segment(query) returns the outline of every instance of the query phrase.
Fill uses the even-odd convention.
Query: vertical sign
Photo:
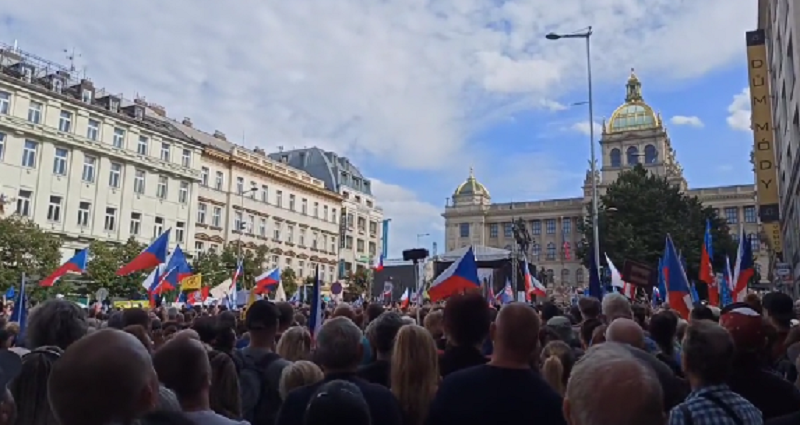
[[[782,253],[782,246],[780,230],[779,195],[778,196],[776,158],[774,150],[774,134],[770,96],[769,80],[764,30],[760,29],[746,33],[749,82],[751,101],[751,120],[754,139],[754,161],[757,184],[757,197],[759,216],[764,232],[769,239],[773,252],[780,257]]]
[[[384,258],[388,258],[388,252],[389,230],[389,225],[390,219],[384,219],[382,223],[382,254]]]

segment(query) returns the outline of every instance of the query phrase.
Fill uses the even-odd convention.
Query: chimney
[[[192,126],[193,128],[193,124],[190,118],[188,117],[184,117],[182,121],[182,123],[183,125],[191,128]]]
[[[166,117],[166,110],[164,106],[153,103],[151,103],[148,105],[153,112],[158,115],[162,117]]]
[[[215,130],[213,134],[213,137],[225,141],[227,141],[226,137],[224,133],[218,130]]]

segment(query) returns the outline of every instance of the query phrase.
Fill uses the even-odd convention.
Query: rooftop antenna
[[[279,152],[283,152],[284,150],[284,146],[281,145],[279,146],[278,147]]]
[[[76,51],[74,47],[73,47],[71,51],[67,49],[64,49],[63,52],[67,54],[66,59],[70,61],[70,72],[75,72],[76,70],[75,63],[75,59],[81,57],[81,55],[79,52],[76,56]],[[84,68],[84,72],[85,74],[85,70]]]

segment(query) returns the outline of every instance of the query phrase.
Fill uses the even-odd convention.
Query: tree
[[[283,285],[285,293],[290,296],[297,290],[298,286],[298,280],[295,272],[291,267],[287,267],[282,270],[281,275],[281,281]]]
[[[227,279],[232,277],[232,271],[228,271],[222,261],[221,255],[215,250],[201,251],[195,256],[191,264],[193,272],[203,274],[203,285],[214,287],[220,284]]]
[[[63,260],[60,250],[62,244],[58,236],[45,232],[36,224],[26,218],[15,215],[0,219],[0,289],[5,293],[12,285],[19,289],[22,273],[34,278],[44,278],[57,269]],[[33,282],[26,287],[32,298],[40,300],[59,292],[69,292],[65,282],[58,283],[52,288],[41,288]]]
[[[133,273],[119,278],[116,273],[119,269],[139,255],[146,246],[131,238],[123,244],[96,240],[90,244],[90,258],[86,277],[79,280],[83,294],[93,298],[95,293],[101,288],[107,288],[110,297],[117,297],[131,299],[139,298],[146,293],[145,289],[141,286],[150,270]]]
[[[714,209],[704,205],[694,196],[689,196],[663,178],[650,173],[640,165],[632,169],[622,172],[616,180],[608,186],[605,194],[599,198],[598,216],[601,257],[606,253],[617,267],[621,268],[624,260],[628,259],[656,266],[664,251],[665,237],[668,233],[687,264],[687,277],[691,280],[696,280],[699,272],[699,263],[706,223],[710,220],[714,254],[713,264],[715,270],[722,270],[727,253],[733,260],[737,251],[736,243],[732,240],[725,220],[718,217]],[[577,250],[577,254],[587,268],[592,254],[593,238],[590,204],[585,221],[578,226],[583,236],[583,243]]]
[[[243,247],[240,252],[238,246],[238,242],[233,242],[224,246],[219,254],[219,268],[216,273],[221,273],[225,276],[219,281],[220,283],[231,276],[236,269],[240,253],[243,258],[243,278],[239,281],[240,289],[245,288],[251,288],[254,284],[254,278],[263,273],[269,250],[268,246],[264,245],[260,245],[253,249]],[[229,272],[227,274],[223,273],[225,269]]]
[[[349,271],[345,279],[348,285],[348,292],[356,294],[368,293],[369,289],[370,273],[365,267],[358,267],[355,272]]]

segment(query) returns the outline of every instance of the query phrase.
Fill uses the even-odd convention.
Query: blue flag
[[[9,299],[14,299],[16,296],[16,288],[13,286],[11,286],[6,292],[5,294],[5,298],[8,300]]]
[[[696,303],[700,302],[699,294],[697,292],[696,287],[694,282],[690,282],[690,292],[692,299],[693,302]]]
[[[27,324],[27,315],[28,313],[26,291],[26,278],[23,277],[20,290],[15,300],[14,309],[9,320],[11,322],[15,322],[19,324],[19,333],[16,340],[20,342],[16,345],[23,345],[21,343],[25,341],[25,331]]]

